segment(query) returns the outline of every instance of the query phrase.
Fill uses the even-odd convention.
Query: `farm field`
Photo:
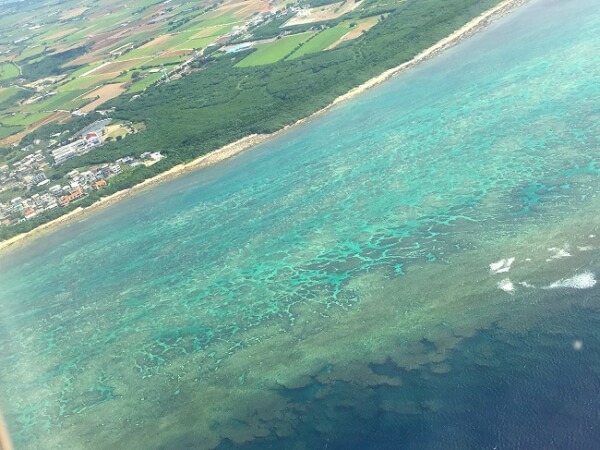
[[[12,115],[8,115],[1,118],[0,121],[3,125],[10,126],[29,126],[39,121],[44,119],[51,114],[43,112],[38,112],[30,113],[24,112],[26,113],[19,113]]]
[[[161,65],[175,65],[183,62],[190,58],[191,52],[183,51],[185,52],[178,52],[179,54],[168,56],[160,56],[151,60],[145,65],[145,67],[158,67]]]
[[[133,94],[141,92],[153,84],[161,79],[163,75],[160,73],[151,73],[153,74],[148,74],[142,79],[133,83],[125,92]]]
[[[89,103],[79,110],[83,113],[91,112],[97,107],[101,105],[107,101],[119,95],[126,90],[122,87],[122,84],[117,83],[105,85],[87,94],[84,98],[95,99],[90,103]]]
[[[14,64],[7,62],[5,63],[0,64],[0,81],[11,79],[16,77],[19,76],[20,72],[18,67]]]
[[[58,4],[26,2],[0,8],[0,41],[0,150],[7,145],[17,145],[24,137],[48,123],[69,121],[76,117],[111,107],[114,97],[139,95],[167,81],[174,82],[183,76],[230,57],[225,52],[241,43],[254,42],[255,50],[234,62],[236,68],[257,67],[314,55],[335,47],[345,40],[359,37],[377,22],[375,17],[364,19],[365,13],[382,5],[396,4],[398,0],[376,0],[370,3],[358,1],[337,2],[312,8],[296,0],[227,0],[220,2],[207,0],[192,4],[187,0],[145,0],[129,3],[112,0],[65,0]],[[298,29],[287,27],[291,23],[301,24]],[[324,30],[323,24],[309,25],[326,20]]]
[[[93,74],[85,76],[80,76],[69,80],[65,83],[59,86],[58,91],[65,91],[85,89],[89,89],[101,84],[106,81],[114,78],[114,74],[109,73],[105,74]]]
[[[79,89],[77,90],[71,90],[60,92],[44,101],[39,104],[39,109],[43,111],[51,111],[59,109],[69,109],[63,107],[77,98],[82,96],[87,92],[87,89]]]
[[[306,41],[300,48],[295,51],[286,59],[291,60],[310,54],[332,49],[343,42],[358,38],[377,24],[386,15],[382,15],[349,21],[344,21],[333,27],[325,29],[309,40]]]
[[[17,87],[12,86],[10,87],[4,88],[0,87],[0,105],[4,105],[6,103],[10,104],[7,106],[10,106],[11,100],[19,96],[19,94],[24,90]]]
[[[306,32],[298,34],[284,37],[275,41],[257,46],[256,50],[237,64],[236,67],[245,67],[271,64],[281,60],[292,53],[296,47],[300,45],[316,33],[314,32]]]
[[[23,130],[25,128],[18,126],[6,126],[2,125],[1,127],[0,125],[0,139],[3,139],[8,137]]]
[[[369,17],[350,23],[346,24],[348,28],[348,32],[342,36],[335,42],[330,45],[325,49],[328,50],[334,48],[341,43],[349,40],[356,39],[376,25],[379,21],[381,17]]]
[[[120,73],[129,69],[143,65],[152,58],[147,57],[145,58],[135,58],[119,61],[111,62],[105,65],[101,66],[92,72],[93,75],[112,74],[116,76]]]
[[[339,40],[343,36],[349,32],[349,28],[347,24],[339,24],[337,26],[323,30],[311,39],[304,43],[300,48],[290,55],[287,59],[295,59],[308,54],[320,52],[324,50]]]
[[[333,3],[326,5],[302,10],[299,14],[289,20],[285,25],[289,26],[320,22],[338,18],[362,5],[362,1],[358,0],[347,0],[337,3]]]
[[[114,0],[84,1],[67,0],[57,5],[33,3],[14,7],[9,14],[0,15],[0,50],[4,52],[0,66],[0,82],[7,91],[0,91],[0,116],[25,119],[28,127],[36,126],[24,118],[45,117],[55,111],[90,112],[121,93],[138,94],[163,79],[162,67],[169,71],[177,70],[180,65],[194,58],[202,58],[202,52],[214,44],[217,49],[240,37],[251,40],[255,28],[271,27],[272,42],[258,44],[253,52],[237,64],[239,68],[272,64],[285,59],[294,59],[318,53],[354,37],[345,17],[362,8],[364,1],[346,1],[310,8],[293,0],[270,1],[264,0],[226,0],[222,2],[204,1],[192,4],[185,0],[158,1],[144,0],[128,4]],[[287,31],[284,24],[303,24],[332,19],[343,20],[324,30],[303,28],[302,32]],[[28,86],[32,91],[23,91],[11,100],[13,84]],[[1,148],[7,133],[22,132],[6,123],[0,141]],[[356,36],[368,29],[361,25],[363,20],[357,17]]]

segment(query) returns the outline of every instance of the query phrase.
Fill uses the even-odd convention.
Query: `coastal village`
[[[131,168],[142,165],[151,165],[161,160],[164,156],[159,152],[146,152],[136,157],[131,156],[119,159],[113,162],[89,167],[84,170],[74,169],[61,179],[54,181],[48,177],[48,172],[70,160],[92,151],[102,151],[102,147],[108,136],[106,131],[112,119],[108,118],[96,122],[80,130],[67,142],[54,141],[46,148],[32,151],[32,147],[41,145],[39,140],[21,150],[27,155],[13,164],[0,166],[0,226],[10,226],[35,218],[38,214],[58,208],[64,207],[85,197],[92,191],[101,189],[107,186],[112,178]],[[26,192],[24,194],[11,197],[11,192]]]

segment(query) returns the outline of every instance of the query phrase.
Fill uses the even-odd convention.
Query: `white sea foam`
[[[567,244],[562,248],[554,247],[548,248],[548,252],[549,251],[554,253],[551,257],[546,260],[547,262],[551,261],[555,259],[559,259],[572,256],[569,252],[569,247]]]
[[[588,245],[589,246],[578,246],[578,250],[582,252],[590,251],[594,249],[596,247],[592,246]]]
[[[590,288],[596,285],[597,281],[594,274],[588,271],[569,278],[559,280],[547,286],[547,289],[564,288],[585,289]]]
[[[507,278],[497,283],[498,288],[506,292],[513,292],[514,290],[514,286],[510,279]]]
[[[524,287],[529,288],[535,288],[535,285],[529,283],[525,281],[521,282],[518,283],[518,284]]]
[[[495,274],[500,273],[508,273],[515,259],[514,257],[510,257],[512,258],[502,259],[497,262],[489,264],[490,272]]]

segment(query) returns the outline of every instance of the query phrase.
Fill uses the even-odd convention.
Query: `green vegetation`
[[[164,39],[160,42],[156,43],[156,45],[150,44],[150,42],[145,43],[139,47],[132,50],[126,53],[117,60],[128,60],[134,58],[146,57],[154,55],[162,51],[172,48],[171,42],[174,38],[167,38],[169,39]]]
[[[145,65],[140,67],[141,69],[153,67],[158,67],[161,65],[172,65],[180,63],[185,61],[190,58],[190,53],[180,54],[182,55],[160,57],[153,59],[145,64]]]
[[[17,62],[28,59],[30,60],[39,56],[45,51],[45,47],[41,45],[38,45],[34,47],[29,47],[24,50],[16,59]]]
[[[308,54],[317,53],[325,49],[337,41],[349,31],[349,27],[343,23],[332,28],[325,29],[316,35],[316,36],[305,43],[287,59],[295,59]]]
[[[82,89],[86,89],[90,90],[103,83],[106,79],[106,77],[95,75],[94,74],[84,77],[78,77],[71,80],[61,86],[58,90],[65,91],[69,91],[73,90],[77,91]]]
[[[33,91],[25,88],[20,88],[12,86],[7,88],[0,88],[0,110],[8,108],[29,97],[33,94]]]
[[[47,77],[59,75],[63,73],[61,66],[65,65],[72,60],[82,55],[86,52],[86,47],[78,47],[62,52],[46,56],[37,62],[27,64],[22,67],[23,75],[26,78],[30,80],[36,80]]]
[[[176,35],[170,42],[170,49],[175,50],[188,49],[193,47],[189,47],[188,41],[196,34],[198,30],[196,29],[194,30],[190,30],[182,32]]]
[[[159,80],[163,76],[162,73],[154,73],[152,74],[147,74],[145,77],[138,81],[133,83],[126,92],[132,94],[137,93],[142,91]]]
[[[226,12],[217,9],[217,10],[210,11],[200,15],[188,22],[184,29],[193,29],[197,31],[219,25],[240,23],[243,16],[236,14],[235,10],[229,8]],[[238,7],[237,10],[242,9]]]
[[[67,104],[76,98],[84,94],[89,91],[86,89],[82,89],[80,90],[73,90],[62,92],[48,98],[40,103],[39,108],[44,111],[51,111],[59,109],[63,109]]]
[[[339,0],[305,0],[300,3],[304,6],[311,7],[316,7],[328,5],[334,3],[341,1]],[[347,0],[350,1],[354,1],[352,0]]]
[[[304,42],[315,34],[312,32],[298,34],[284,37],[268,43],[257,46],[256,50],[236,65],[236,67],[245,67],[269,64],[282,60],[289,55]]]
[[[3,139],[11,135],[19,132],[23,130],[24,128],[25,127],[17,126],[5,126],[1,125],[0,128],[0,139]]]
[[[227,33],[231,31],[236,24],[231,23],[220,26],[215,26],[204,28],[196,34],[192,36],[192,39],[198,39],[204,37],[208,37],[212,36],[217,37]]]
[[[51,114],[44,112],[21,112],[11,115],[5,116],[0,119],[0,123],[7,126],[28,126],[36,122],[45,118]]]
[[[0,64],[0,81],[12,79],[18,77],[20,73],[19,68],[14,64],[9,62]]]
[[[265,39],[275,37],[279,35],[282,31],[281,26],[286,22],[292,17],[292,14],[288,14],[262,24],[252,29],[252,39]]]
[[[198,38],[190,39],[183,44],[179,45],[176,49],[178,50],[189,49],[201,49],[206,48],[210,44],[216,40],[217,38],[213,36],[209,36],[207,37],[202,37]]]
[[[100,66],[101,65],[100,61],[92,64],[84,65],[78,68],[70,74],[70,77],[74,79],[81,77],[85,74],[96,68]],[[92,73],[90,75],[86,75],[85,77],[92,76],[96,76],[94,75],[96,74]]]

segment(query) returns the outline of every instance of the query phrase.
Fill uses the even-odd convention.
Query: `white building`
[[[54,150],[51,153],[56,165],[59,165],[76,156],[85,152],[86,148],[86,144],[85,140],[81,139]]]

